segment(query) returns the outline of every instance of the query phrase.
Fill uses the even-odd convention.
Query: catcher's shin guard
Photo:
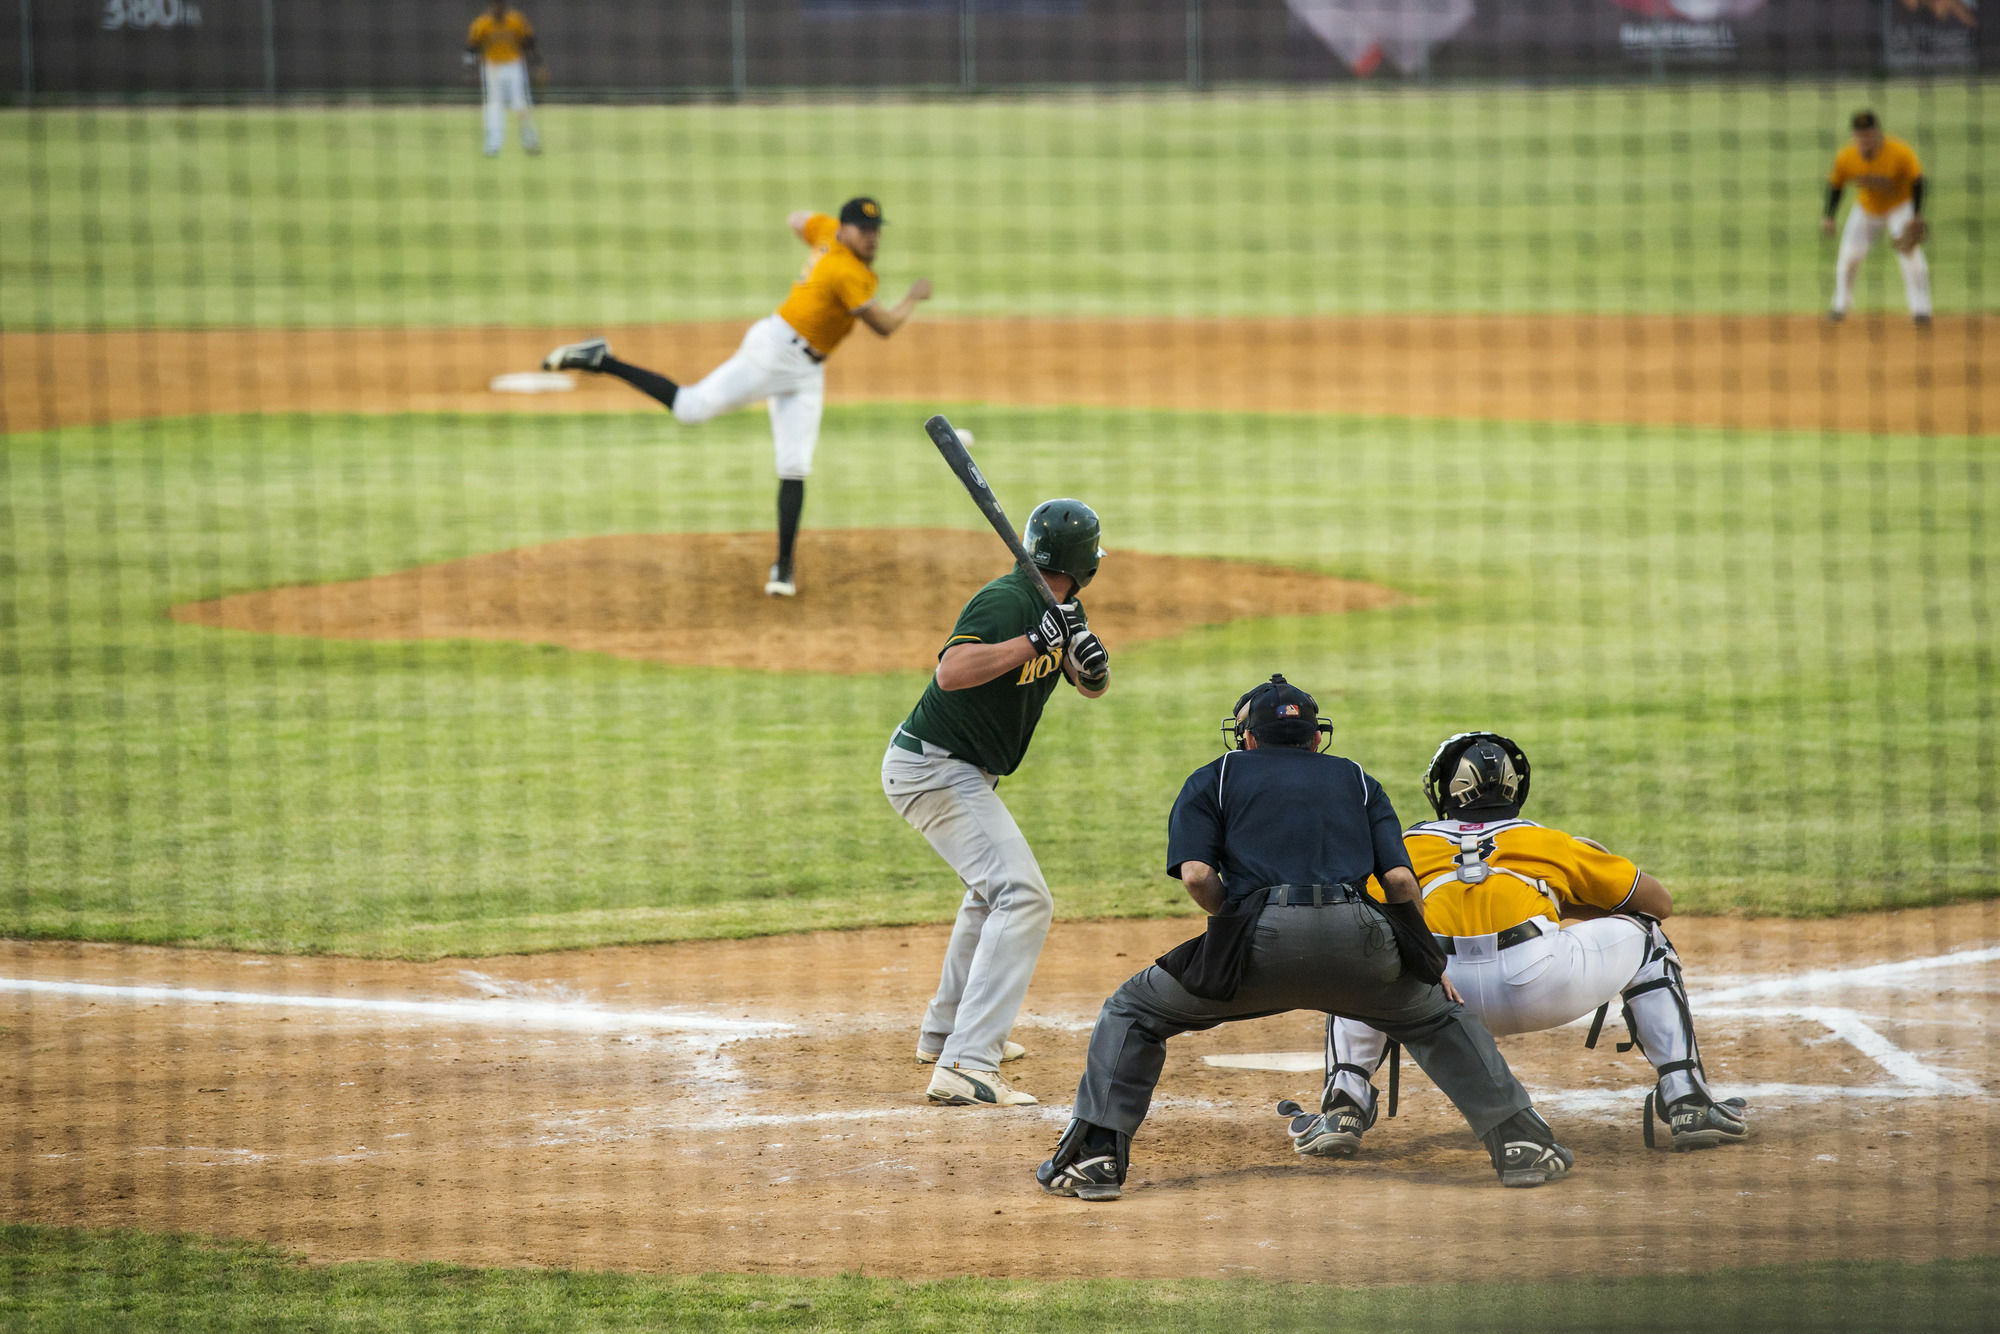
[[[1387,1114],[1393,1118],[1396,1114],[1400,1045],[1374,1030],[1329,1014],[1326,1021],[1324,1059],[1326,1072],[1321,1104],[1322,1113],[1333,1113],[1338,1098],[1343,1098],[1365,1113],[1370,1126],[1380,1112],[1378,1091],[1371,1081],[1386,1059],[1390,1062],[1391,1093]]]
[[[1658,1080],[1656,1095],[1662,1109],[1690,1099],[1713,1102],[1706,1081],[1677,953],[1654,918],[1635,916],[1648,932],[1646,960],[1622,993],[1624,1016],[1634,1043],[1655,1067]]]

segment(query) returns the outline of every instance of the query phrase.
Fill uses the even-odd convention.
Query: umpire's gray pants
[[[1005,1041],[1021,1009],[1053,914],[1053,900],[1028,843],[994,789],[997,780],[980,768],[942,753],[917,755],[891,745],[881,766],[884,791],[895,810],[921,833],[967,885],[944,958],[938,989],[924,1016],[919,1042],[923,1049],[941,1051],[940,1062],[986,1071],[998,1071]]]
[[[1231,1001],[1196,998],[1156,964],[1127,980],[1104,1004],[1093,1032],[1073,1114],[1078,1118],[1132,1136],[1145,1118],[1164,1062],[1166,1040],[1182,1032],[1209,1029],[1222,1022],[1263,1017],[1292,1010],[1318,1010],[1360,1019],[1401,1043],[1481,1136],[1532,1104],[1478,1018],[1435,986],[1404,975],[1388,923],[1373,906],[1350,902],[1320,907],[1266,907],[1253,933],[1250,958],[1241,987]]]

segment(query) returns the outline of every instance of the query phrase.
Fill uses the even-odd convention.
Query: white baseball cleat
[[[1034,1096],[1011,1088],[997,1073],[940,1065],[933,1074],[926,1095],[932,1102],[953,1106],[994,1106],[1003,1107],[1035,1105],[1039,1102]]]
[[[794,573],[789,566],[775,563],[770,568],[764,590],[767,595],[774,596],[791,597],[796,596],[797,591]]]
[[[1003,1051],[1000,1059],[1003,1063],[1018,1060],[1026,1056],[1027,1051],[1021,1044],[1008,1040],[1003,1043]],[[927,1051],[920,1044],[916,1050],[916,1059],[920,1064],[936,1064],[942,1053]]]
[[[608,342],[600,338],[560,346],[551,351],[544,359],[543,368],[550,371],[573,369],[597,371],[610,351]]]

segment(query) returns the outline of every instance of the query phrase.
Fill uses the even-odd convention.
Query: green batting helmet
[[[1099,547],[1100,527],[1098,516],[1089,506],[1076,499],[1059,498],[1041,502],[1030,515],[1023,536],[1023,544],[1036,567],[1045,573],[1062,573],[1072,578],[1079,589],[1088,585],[1097,571],[1103,552]]]

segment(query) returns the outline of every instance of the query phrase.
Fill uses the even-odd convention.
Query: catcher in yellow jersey
[[[1835,290],[1828,318],[1838,321],[1844,318],[1851,305],[1854,280],[1875,239],[1886,232],[1901,268],[1909,311],[1919,327],[1930,324],[1932,316],[1929,271],[1921,246],[1927,227],[1921,215],[1925,184],[1922,165],[1913,149],[1902,140],[1886,135],[1873,112],[1864,110],[1851,117],[1852,141],[1840,149],[1829,175],[1822,228],[1825,235],[1834,236],[1836,215],[1844,187],[1851,182],[1857,186],[1857,203],[1849,210],[1836,261]]]
[[[657,372],[617,360],[602,338],[556,347],[543,361],[548,370],[574,369],[617,377],[663,404],[679,421],[692,425],[766,399],[779,481],[777,554],[764,587],[766,595],[795,597],[794,544],[823,415],[826,360],[858,321],[885,338],[899,329],[932,293],[929,279],[917,279],[900,302],[886,308],[875,301],[878,279],[872,267],[880,242],[883,213],[874,198],[858,197],[844,203],[838,217],[803,211],[792,213],[789,226],[812,253],[787,299],[771,314],[749,327],[736,354],[698,381],[684,386]]]
[[[1423,898],[1425,920],[1448,954],[1447,979],[1494,1035],[1539,1031],[1571,1023],[1621,996],[1632,1037],[1656,1069],[1658,1083],[1644,1110],[1649,1143],[1655,1109],[1668,1124],[1675,1150],[1708,1148],[1747,1137],[1742,1100],[1715,1101],[1705,1079],[1677,954],[1659,925],[1672,911],[1671,896],[1658,880],[1600,845],[1520,817],[1531,784],[1528,758],[1514,742],[1493,732],[1450,736],[1437,751],[1426,774],[1425,792],[1439,818],[1406,830],[1404,840]],[[1350,1156],[1377,1115],[1377,1096],[1370,1080],[1385,1056],[1388,1040],[1373,1028],[1347,1018],[1328,1018],[1327,1076],[1320,1115],[1294,1117],[1294,1148],[1318,1156]]]

